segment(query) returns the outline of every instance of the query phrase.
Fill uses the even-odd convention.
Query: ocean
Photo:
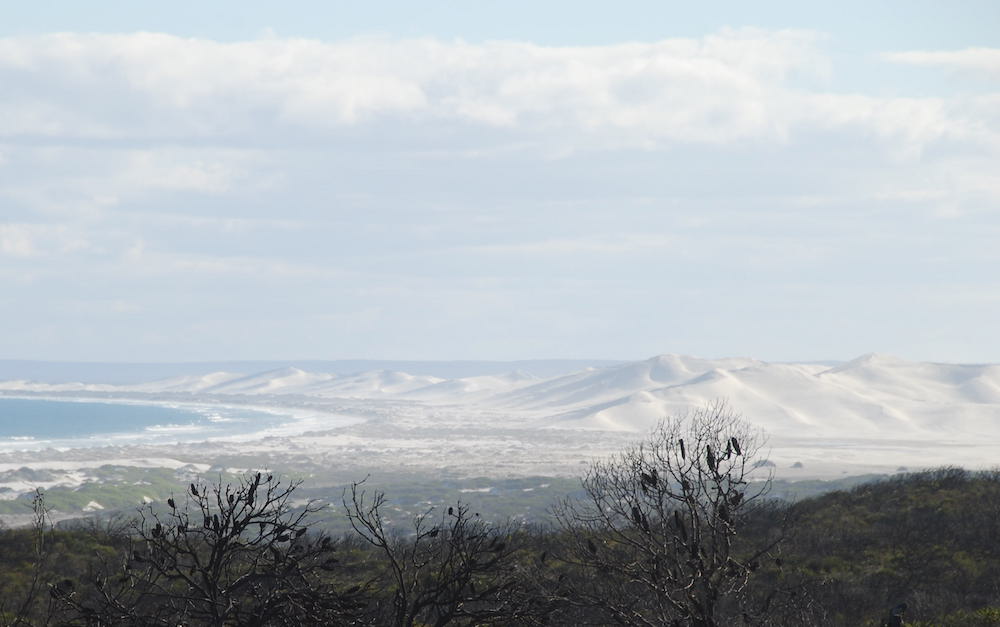
[[[160,444],[183,441],[196,441],[249,434],[276,427],[290,419],[286,416],[241,408],[202,407],[16,398],[0,398],[0,450],[45,448],[50,447],[87,447],[120,444]]]

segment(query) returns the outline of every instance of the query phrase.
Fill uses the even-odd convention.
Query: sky
[[[849,359],[871,351],[930,361],[1000,362],[1000,8],[996,2],[634,2],[212,2],[142,3],[124,1],[11,3],[0,30],[0,358],[85,361],[182,361],[260,359],[419,359],[642,358],[661,353],[752,357],[774,361]]]

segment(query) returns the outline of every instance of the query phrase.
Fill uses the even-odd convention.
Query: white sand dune
[[[262,435],[232,440],[244,449],[311,456],[364,454],[388,464],[433,465],[447,449],[449,463],[490,471],[490,464],[528,471],[579,462],[580,455],[601,453],[599,441],[616,448],[631,433],[637,438],[665,416],[683,413],[721,399],[768,432],[778,457],[805,461],[827,474],[855,470],[950,463],[981,467],[997,464],[1000,438],[1000,366],[912,362],[874,353],[834,366],[811,363],[772,363],[746,358],[712,359],[667,355],[543,379],[519,372],[447,379],[388,370],[342,375],[287,368],[259,373],[218,372],[201,376],[180,377],[129,386],[15,381],[0,382],[0,391],[84,397],[88,394],[149,402],[173,402],[181,395],[192,402],[265,407],[300,415],[299,422],[271,435],[285,439],[264,441]],[[364,420],[374,421],[369,428],[358,426]]]
[[[261,398],[261,403],[281,407],[283,398],[295,396],[334,399],[415,401],[423,405],[460,405],[536,416],[538,427],[644,432],[663,417],[725,398],[748,418],[771,432],[799,436],[931,437],[935,435],[992,434],[1000,432],[1000,365],[974,365],[910,362],[874,353],[834,367],[800,364],[769,363],[747,358],[709,359],[670,355],[546,379],[520,373],[450,379],[382,370],[343,376],[287,368],[252,374],[218,372],[202,376],[178,377],[130,386],[67,383],[49,384],[15,381],[0,382],[0,391],[41,393],[98,392],[105,394],[139,392],[147,394],[186,393],[209,399],[242,396]]]

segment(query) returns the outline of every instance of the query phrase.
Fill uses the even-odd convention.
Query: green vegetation
[[[407,523],[414,516],[432,507],[438,508],[461,501],[489,520],[515,519],[531,523],[543,524],[551,521],[551,505],[565,495],[582,493],[579,478],[544,476],[499,478],[493,477],[444,477],[423,472],[404,473],[382,472],[369,478],[368,485],[386,494],[388,511],[394,512],[397,520]],[[128,466],[108,465],[86,470],[86,480],[79,486],[54,486],[45,491],[47,505],[58,517],[83,515],[102,518],[133,514],[137,507],[149,501],[162,504],[173,494],[183,493],[190,481],[202,476],[214,482],[231,482],[240,478],[238,473],[222,471],[223,467],[253,467],[246,459],[233,459],[232,465],[223,464],[200,475],[191,469],[142,468]],[[341,508],[341,496],[357,477],[345,479],[327,475],[317,468],[301,469],[273,468],[276,474],[303,482],[297,492],[297,498],[330,505],[329,509],[318,514],[312,524],[334,534],[346,532],[350,528]],[[832,480],[772,481],[768,496],[792,502],[833,491],[851,488],[861,483],[888,478],[884,475],[864,475]],[[0,474],[0,479],[7,481],[44,482],[56,478],[52,472],[25,468]],[[24,515],[31,510],[31,493],[17,498],[0,500],[0,515]],[[92,502],[99,504],[103,509],[88,508]]]
[[[1000,624],[1000,473],[946,468],[892,476],[793,501],[770,498],[785,487],[749,482],[746,471],[754,466],[754,434],[726,411],[699,415],[689,424],[667,420],[647,441],[589,469],[582,482],[544,478],[496,479],[446,478],[433,483],[410,475],[346,485],[339,500],[329,498],[334,485],[307,487],[298,479],[264,473],[222,474],[212,484],[172,471],[105,466],[94,472],[95,481],[4,504],[34,513],[34,526],[0,531],[0,625],[605,625],[609,624],[708,627],[727,625],[975,627]],[[92,501],[107,505],[132,503],[130,516],[106,515],[51,525],[52,508],[79,508]],[[554,513],[553,523],[536,523],[542,510]],[[806,484],[797,494],[823,489],[824,484]],[[134,508],[144,497],[156,500]]]
[[[76,487],[55,487],[46,491],[46,506],[61,513],[76,513],[92,510],[88,507],[93,501],[109,512],[120,510],[134,510],[136,506],[147,500],[164,500],[180,486],[176,472],[160,468],[142,468],[107,465],[89,471],[89,480]],[[24,514],[30,505],[30,495],[16,499],[0,501],[0,514]],[[27,468],[15,472],[20,474],[7,473],[7,480],[16,477],[30,480]],[[35,479],[43,481],[49,477]]]
[[[892,477],[803,501],[790,507],[794,532],[784,545],[786,567],[809,583],[816,598],[824,600],[832,624],[861,624],[865,617],[876,616],[881,609],[904,601],[909,605],[906,614],[924,622],[912,624],[958,625],[988,624],[998,616],[994,610],[1000,598],[1000,471],[972,473],[956,468],[946,468]]]
[[[459,502],[467,504],[488,520],[513,519],[540,524],[548,519],[548,509],[556,499],[580,489],[579,479],[563,477],[526,477],[508,478],[462,477],[443,478],[417,473],[382,473],[368,480],[369,487],[387,494],[386,514],[394,521],[405,527],[417,514]],[[56,517],[85,515],[105,520],[116,516],[133,514],[137,507],[149,502],[160,508],[171,495],[184,493],[190,481],[198,478],[198,474],[185,470],[177,471],[161,468],[139,468],[108,465],[88,470],[88,479],[80,485],[72,487],[56,486],[45,491],[46,503]],[[327,506],[314,516],[312,527],[337,535],[348,532],[351,528],[341,506],[341,497],[351,484],[313,473],[280,472],[281,476],[303,481],[296,494],[297,503],[308,500]],[[31,498],[30,494],[14,499],[0,500],[0,515],[23,515],[30,512]],[[210,470],[203,475],[217,484],[238,481],[240,474]],[[50,476],[25,473],[26,469],[16,476],[27,481],[46,481]],[[103,510],[87,507],[96,502]]]

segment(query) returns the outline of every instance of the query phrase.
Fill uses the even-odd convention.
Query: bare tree
[[[44,579],[50,568],[53,556],[51,535],[53,530],[50,507],[46,506],[44,492],[37,487],[32,497],[31,506],[33,515],[30,535],[31,543],[31,560],[30,575],[26,588],[18,599],[0,598],[0,620],[4,625],[19,626],[38,624],[48,624],[56,614],[56,606],[53,596],[42,592],[47,588]]]
[[[299,484],[256,473],[242,478],[234,485],[191,483],[182,503],[170,497],[165,510],[148,505],[141,509],[123,558],[118,564],[105,564],[92,577],[97,594],[84,595],[72,590],[58,590],[60,598],[90,624],[175,625],[179,624],[246,625],[348,624],[361,605],[358,588],[339,595],[321,576],[335,566],[335,543],[328,537],[308,533],[307,517],[319,509],[311,503],[293,510],[291,498]]]
[[[411,535],[404,537],[388,526],[382,512],[386,503],[384,494],[377,491],[369,495],[355,482],[344,496],[345,509],[353,527],[360,537],[382,554],[386,568],[385,587],[391,591],[391,606],[377,609],[376,623],[396,626],[466,624],[512,624],[532,612],[532,601],[518,594],[519,579],[512,561],[516,532],[512,524],[492,525],[461,503],[448,508],[435,518],[432,510],[415,518]]]
[[[751,603],[747,591],[753,575],[777,545],[779,537],[764,540],[759,546],[745,546],[738,532],[770,487],[770,474],[753,477],[765,439],[763,433],[738,417],[721,401],[687,415],[662,420],[647,439],[606,460],[593,463],[582,481],[583,499],[565,499],[553,510],[566,542],[559,557],[591,574],[589,582],[577,583],[572,591],[555,588],[567,603],[587,605],[623,625],[688,625],[697,627],[760,622],[767,608]]]

